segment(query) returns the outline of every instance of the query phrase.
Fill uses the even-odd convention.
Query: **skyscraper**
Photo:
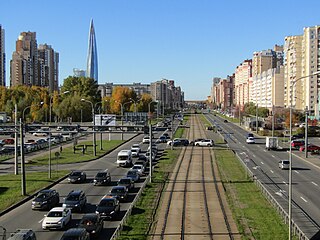
[[[5,86],[6,83],[5,78],[5,34],[4,30],[0,24],[0,86]]]
[[[93,20],[91,20],[89,34],[88,54],[87,59],[87,72],[86,70],[87,77],[93,78],[94,80],[98,82],[98,67],[97,50],[95,32],[93,22]]]

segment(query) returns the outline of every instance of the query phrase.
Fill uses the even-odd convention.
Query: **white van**
[[[133,165],[132,164],[132,155],[131,150],[122,150],[118,153],[117,160],[117,165],[119,166],[123,166],[121,167],[125,166],[125,167]]]

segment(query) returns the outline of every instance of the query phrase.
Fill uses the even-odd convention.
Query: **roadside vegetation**
[[[25,198],[26,197],[21,195],[22,190],[21,189],[21,175],[8,174],[6,175],[0,175],[0,212],[1,212],[10,206],[16,203]],[[61,170],[63,171],[52,171],[52,177],[50,180],[48,177],[48,172],[26,172],[26,191],[27,195],[31,195],[38,191],[38,190],[43,188],[49,185],[58,179],[66,175],[68,171]]]
[[[119,140],[113,140],[109,141],[104,139],[102,142],[102,150],[100,149],[100,145],[101,141],[97,141],[96,152],[96,157],[93,156],[93,152],[92,141],[86,141],[82,142],[75,146],[75,152],[73,147],[63,147],[61,152],[59,148],[53,149],[51,155],[51,159],[59,164],[64,164],[89,161],[93,159],[98,158],[104,155],[109,151],[120,145],[125,141]],[[35,158],[29,161],[29,164],[36,165],[47,165],[49,157],[49,153]],[[83,147],[87,148],[83,154]],[[58,156],[57,158],[56,153]]]

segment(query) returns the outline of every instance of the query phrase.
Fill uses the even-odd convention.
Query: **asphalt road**
[[[143,135],[139,135],[132,140],[126,143],[116,150],[100,159],[82,164],[76,165],[75,169],[85,171],[87,175],[87,182],[83,184],[70,184],[65,180],[53,187],[60,193],[60,203],[62,203],[64,198],[70,191],[79,189],[85,191],[87,198],[87,205],[85,212],[90,213],[95,211],[96,206],[101,198],[111,190],[112,186],[93,186],[92,181],[95,174],[100,170],[109,169],[112,177],[112,185],[116,185],[117,180],[124,176],[128,170],[128,168],[118,168],[116,165],[116,157],[118,152],[122,149],[130,149],[132,144],[141,142]],[[47,211],[35,211],[31,210],[31,200],[30,200],[12,211],[0,217],[0,225],[6,228],[8,233],[13,232],[17,229],[26,228],[35,230],[38,239],[45,240],[60,239],[64,231],[52,231],[42,230],[41,223]],[[104,228],[98,239],[109,239],[118,225],[120,221],[104,221]],[[142,182],[135,184],[135,188],[134,192],[130,194],[128,203],[121,203],[121,214],[119,220],[123,217],[131,202],[142,184]],[[66,228],[76,227],[83,214],[84,213],[72,213],[72,221]],[[141,144],[142,150],[146,150],[148,146]],[[159,146],[160,149],[165,147],[165,143]]]
[[[248,131],[232,123],[225,123],[221,118],[210,115],[206,115],[214,125],[219,125],[222,129],[221,133],[227,141],[230,148],[234,150],[246,164],[249,169],[257,178],[263,182],[265,187],[271,192],[273,196],[288,213],[288,197],[289,187],[288,183],[289,176],[289,170],[281,170],[278,165],[278,161],[290,159],[288,151],[267,151],[265,148],[265,138],[256,136],[256,144],[246,144],[246,138]],[[293,220],[297,222],[299,226],[307,236],[312,237],[319,231],[319,227],[313,224],[303,215],[307,214],[315,223],[320,224],[320,210],[318,202],[320,191],[320,167],[302,159],[301,157],[297,157],[300,153],[296,155],[297,150],[293,150],[294,154],[292,157],[292,199],[300,208],[293,207]]]

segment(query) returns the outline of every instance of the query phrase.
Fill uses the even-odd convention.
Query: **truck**
[[[270,150],[277,150],[279,148],[278,139],[277,137],[266,137],[266,149],[268,150],[272,149]]]
[[[122,150],[118,153],[117,158],[117,165],[122,167],[127,167],[132,165],[132,155],[131,150]]]

